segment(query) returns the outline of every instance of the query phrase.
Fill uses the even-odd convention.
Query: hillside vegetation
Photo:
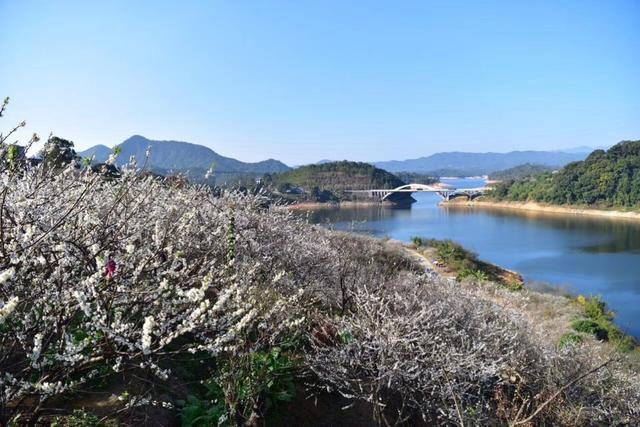
[[[438,177],[433,175],[411,172],[397,172],[393,174],[398,177],[402,181],[406,183],[412,183],[423,184],[428,185],[436,183],[440,180]]]
[[[397,188],[405,183],[395,175],[366,163],[346,161],[338,161],[304,166],[282,173],[266,176],[264,180],[265,184],[274,187],[282,193],[292,194],[292,188],[302,192],[296,195],[303,200],[329,201],[334,200],[349,200],[354,196],[345,190],[355,190]]]
[[[526,320],[486,298],[481,288],[463,287],[423,269],[397,248],[374,239],[343,234],[312,227],[286,213],[265,211],[259,199],[230,194],[215,198],[203,188],[177,185],[127,170],[115,181],[89,171],[78,173],[74,167],[44,177],[41,169],[4,177],[9,184],[4,201],[5,218],[20,219],[20,228],[4,225],[0,341],[1,421],[66,419],[104,418],[125,425],[167,423],[187,425],[299,425],[313,413],[312,426],[340,413],[331,425],[386,425],[397,422],[404,425],[537,423],[553,425],[634,423],[640,415],[640,385],[623,354],[609,354],[587,338],[557,348],[541,339]],[[328,410],[317,412],[313,401],[322,401]]]
[[[534,177],[535,176],[547,172],[551,172],[557,168],[550,166],[526,163],[515,167],[491,173],[488,177],[491,180],[498,180],[503,181]]]
[[[555,204],[584,205],[600,207],[640,208],[640,141],[624,141],[606,150],[595,150],[583,161],[570,163],[555,174],[549,173],[540,174],[533,178],[516,180],[500,183],[490,195],[496,200],[535,201]]]

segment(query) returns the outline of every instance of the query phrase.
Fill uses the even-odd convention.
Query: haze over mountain
[[[556,150],[557,152],[572,153],[590,153],[594,151],[599,149],[606,150],[612,146],[610,145],[600,145],[598,146],[580,146]]]
[[[590,152],[562,152],[540,151],[513,151],[506,153],[492,153],[446,152],[438,153],[425,157],[400,161],[396,160],[373,162],[375,166],[391,172],[416,172],[432,174],[441,176],[446,175],[487,175],[493,172],[510,168],[527,163],[558,167],[563,166],[573,161],[583,160]]]
[[[116,163],[122,165],[128,162],[131,156],[135,156],[139,162],[143,162],[145,158],[145,152],[149,147],[151,152],[148,165],[153,169],[167,171],[179,171],[195,169],[206,170],[213,166],[215,173],[264,173],[283,172],[290,169],[287,165],[277,160],[271,159],[254,163],[246,163],[233,158],[222,156],[209,148],[201,145],[178,141],[163,141],[151,140],[139,135],[134,135],[118,145],[121,151]],[[104,145],[98,145],[78,153],[81,157],[90,157],[95,155],[95,162],[104,162],[113,151]]]
[[[146,149],[150,147],[151,153],[148,166],[161,173],[173,171],[189,171],[194,175],[202,175],[212,166],[216,174],[251,174],[256,175],[289,171],[290,167],[280,161],[272,159],[254,163],[249,163],[221,155],[209,148],[201,145],[178,141],[163,141],[151,140],[139,135],[134,135],[120,144],[121,153],[116,161],[117,165],[124,165],[132,155],[140,162],[144,161]],[[528,163],[559,168],[573,161],[582,160],[591,152],[586,146],[584,152],[578,147],[569,151],[516,151],[505,153],[493,153],[445,152],[415,159],[372,162],[376,167],[392,172],[411,172],[429,174],[435,176],[470,175],[486,175]],[[82,157],[95,156],[95,162],[104,162],[113,150],[103,145],[97,145],[79,153]],[[330,160],[321,160],[316,164],[323,164],[331,162]]]

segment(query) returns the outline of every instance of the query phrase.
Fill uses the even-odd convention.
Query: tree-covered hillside
[[[428,185],[436,183],[439,181],[439,177],[429,174],[418,173],[412,172],[398,172],[393,174],[404,182],[408,183],[412,183],[423,184]]]
[[[351,198],[347,190],[360,190],[378,188],[394,188],[405,184],[400,178],[386,171],[362,162],[340,161],[327,163],[308,165],[282,173],[265,176],[265,183],[283,193],[296,193],[303,195],[305,199],[312,199],[320,201],[340,200]]]
[[[578,204],[607,207],[640,207],[640,141],[623,141],[607,150],[597,150],[591,153],[585,160],[571,163],[556,173],[545,173],[532,178],[504,182],[496,186],[491,196],[499,200],[536,201],[558,204]]]
[[[542,173],[551,172],[557,168],[551,166],[536,164],[527,163],[511,168],[494,172],[489,175],[489,179],[494,180],[500,180],[502,181],[533,177]]]

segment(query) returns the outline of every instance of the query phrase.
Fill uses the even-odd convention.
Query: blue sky
[[[0,96],[11,96],[12,102],[2,128],[25,118],[30,130],[45,136],[51,133],[73,140],[80,149],[99,143],[111,146],[136,133],[155,139],[178,139],[207,145],[223,155],[251,161],[272,157],[293,164],[343,158],[366,161],[413,158],[441,151],[501,151],[608,145],[624,139],[640,139],[640,1],[428,1],[404,2],[344,1],[201,2],[119,1],[95,2],[0,0]]]

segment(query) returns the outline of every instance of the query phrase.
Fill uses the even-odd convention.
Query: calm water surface
[[[571,292],[589,295],[602,295],[617,314],[617,323],[636,337],[640,337],[640,222],[494,210],[484,210],[461,207],[449,208],[438,207],[439,197],[434,194],[413,193],[417,201],[410,209],[398,209],[376,206],[342,209],[318,209],[306,213],[311,222],[330,224],[337,229],[352,230],[380,237],[386,236],[407,242],[414,236],[453,239],[479,254],[480,258],[519,272],[532,287],[542,283],[564,288]],[[483,186],[484,182],[475,180],[447,181],[458,188]]]

